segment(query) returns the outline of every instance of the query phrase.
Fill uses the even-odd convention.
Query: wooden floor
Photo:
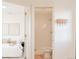
[[[44,56],[46,55],[35,55],[35,59],[52,59],[52,56],[48,55]]]
[[[35,59],[44,59],[43,56],[44,55],[35,55]]]

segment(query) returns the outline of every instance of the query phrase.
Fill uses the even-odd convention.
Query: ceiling
[[[28,5],[35,4],[33,5],[42,4],[52,4],[53,1],[51,0],[2,0],[4,1],[14,3],[22,5],[26,5],[24,6]]]
[[[32,5],[52,5],[58,8],[60,8],[71,9],[75,4],[75,0],[2,0],[4,1],[17,4],[25,6]]]

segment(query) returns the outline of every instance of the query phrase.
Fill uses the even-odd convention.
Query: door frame
[[[35,59],[35,13],[34,12],[36,7],[45,7],[50,8],[48,7],[52,8],[52,41],[53,42],[54,42],[53,34],[54,30],[54,25],[53,24],[54,24],[53,11],[53,6],[47,6],[49,5],[45,6],[31,6],[32,9],[31,10],[32,15],[31,13],[32,20],[31,18],[32,26],[32,34],[31,32],[32,36],[31,45],[32,43],[31,49],[32,47],[31,51],[32,55],[32,59]],[[53,57],[53,50],[54,52],[53,45],[55,44],[52,43],[52,57]],[[53,59],[53,58],[52,58],[52,59]]]

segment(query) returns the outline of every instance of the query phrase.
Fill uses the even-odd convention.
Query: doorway
[[[35,59],[52,59],[52,8],[50,7],[35,7],[35,49],[34,54],[35,52],[34,56],[35,54]]]

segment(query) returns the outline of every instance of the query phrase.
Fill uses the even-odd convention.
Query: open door
[[[50,7],[36,7],[35,10],[35,49],[34,54],[35,52],[34,56],[35,54],[35,59],[52,59],[52,8]]]

